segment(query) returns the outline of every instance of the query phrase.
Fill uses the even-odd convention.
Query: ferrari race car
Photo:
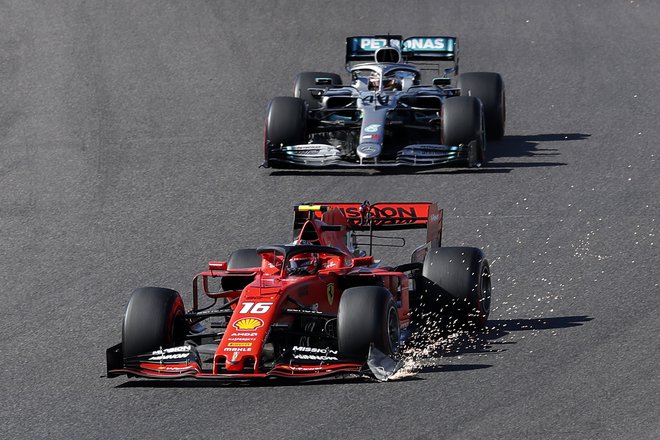
[[[505,93],[503,80],[499,74],[490,72],[475,72],[459,74],[458,42],[456,37],[421,36],[404,39],[400,36],[358,36],[346,38],[346,68],[351,78],[351,85],[343,85],[340,75],[323,72],[303,72],[297,76],[294,87],[294,97],[275,97],[268,105],[265,133],[263,166],[275,168],[337,166],[362,167],[464,165],[475,168],[486,161],[486,139],[501,139],[505,129]],[[454,63],[428,85],[421,85],[421,70],[434,70],[440,74],[440,62]],[[451,75],[455,76],[455,86],[451,85]]]
[[[224,261],[210,261],[208,269],[194,276],[192,287],[192,308],[186,309],[179,292],[165,288],[149,287],[136,289],[130,297],[123,320],[122,341],[107,350],[107,377],[125,375],[151,378],[250,379],[271,377],[312,378],[341,374],[351,374],[385,380],[400,366],[400,349],[411,332],[411,324],[420,313],[447,313],[477,328],[485,325],[489,313],[491,292],[489,264],[480,249],[465,247],[441,247],[442,213],[434,203],[326,203],[295,206],[293,243],[237,250]],[[411,261],[394,267],[383,266],[370,254],[374,247],[405,242],[404,238],[384,237],[373,232],[425,228],[427,240],[412,253]]]

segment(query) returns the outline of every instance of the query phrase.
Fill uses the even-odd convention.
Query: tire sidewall
[[[303,99],[292,97],[275,97],[270,102],[267,109],[267,114],[264,132],[264,160],[272,167],[275,163],[271,160],[276,157],[278,152],[282,145],[296,145],[305,143],[307,138],[307,105]]]
[[[488,140],[498,140],[502,138],[504,134],[506,122],[506,100],[504,83],[501,76],[497,73],[491,72],[470,72],[458,75],[456,85],[461,91],[461,96],[470,96],[479,98],[483,103],[485,119],[486,136]]]
[[[427,297],[417,301],[422,304],[420,312],[425,313],[442,314],[453,313],[462,320],[476,325],[481,328],[486,324],[490,311],[491,292],[490,279],[490,271],[488,262],[480,249],[467,247],[446,247],[430,249],[425,258],[422,273],[423,294]]]
[[[339,305],[337,330],[339,351],[344,356],[351,358],[365,358],[372,343],[379,350],[387,355],[397,354],[400,335],[400,327],[397,309],[391,294],[387,289],[377,286],[360,286],[346,289],[342,294]]]
[[[122,326],[122,345],[125,358],[147,353],[162,347],[166,348],[175,346],[180,342],[185,334],[184,329],[180,326],[185,310],[182,299],[178,292],[170,289],[153,287],[143,287],[135,290],[132,294],[125,313]]]
[[[480,150],[484,148],[483,141],[483,112],[482,105],[478,98],[459,96],[450,98],[444,102],[442,110],[442,124],[441,143],[445,145],[454,146],[461,144],[467,145],[471,142],[476,141]]]

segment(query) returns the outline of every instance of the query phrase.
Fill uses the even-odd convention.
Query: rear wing
[[[366,62],[373,61],[375,52],[379,49],[387,46],[394,47],[400,50],[404,62],[418,61],[427,62],[453,61],[457,71],[458,69],[458,38],[451,36],[415,36],[404,39],[399,35],[376,35],[374,36],[355,36],[346,38],[346,64],[354,62]]]
[[[402,36],[398,35],[389,35],[385,36],[381,35],[376,35],[372,36],[358,36],[348,37],[346,40],[346,64],[353,62],[366,62],[373,61],[376,50],[385,47],[394,47],[400,50],[401,46]]]
[[[373,203],[365,202],[363,203],[315,203],[295,206],[294,231],[299,230],[310,215],[323,220],[323,213],[336,209],[342,213],[346,220],[348,229],[356,231],[399,230],[410,229],[427,229],[426,242],[438,247],[441,242],[442,233],[443,211],[439,209],[436,203],[426,202],[395,202]]]

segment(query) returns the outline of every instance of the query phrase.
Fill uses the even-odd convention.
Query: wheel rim
[[[398,353],[400,335],[400,331],[398,315],[396,310],[394,307],[390,307],[388,311],[388,315],[387,319],[388,325],[388,339],[390,347],[392,353]]]
[[[486,144],[487,146],[486,139],[487,139],[485,117],[482,112],[481,125],[482,126],[481,141],[479,146],[479,150],[477,159],[478,163],[478,167],[482,166],[486,161]]]
[[[486,265],[482,268],[481,279],[481,283],[479,299],[479,310],[485,320],[488,315],[490,311],[491,295],[491,279],[489,267]]]
[[[503,132],[505,127],[506,121],[506,104],[505,95],[504,91],[502,91],[501,100],[501,105],[502,109],[501,114],[501,121],[503,130]]]

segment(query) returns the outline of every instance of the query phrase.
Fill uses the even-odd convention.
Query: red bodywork
[[[261,258],[261,267],[229,269],[227,262],[210,262],[208,269],[194,276],[192,291],[193,307],[188,315],[204,316],[205,312],[200,310],[200,290],[211,299],[225,298],[229,303],[231,310],[225,330],[213,356],[212,367],[206,366],[192,356],[183,362],[144,361],[135,367],[109,368],[109,375],[127,374],[155,378],[171,378],[186,377],[227,379],[232,378],[256,378],[270,376],[299,377],[318,377],[342,373],[358,373],[364,368],[364,360],[345,360],[335,351],[327,351],[321,355],[307,356],[320,361],[315,363],[290,361],[266,367],[262,361],[264,349],[274,331],[292,326],[304,313],[295,305],[310,307],[310,315],[337,315],[341,295],[347,284],[341,281],[355,277],[378,277],[385,288],[391,292],[397,305],[401,329],[409,325],[409,279],[407,273],[375,265],[373,256],[357,256],[349,241],[349,231],[426,228],[426,244],[439,245],[442,229],[442,211],[433,203],[380,203],[371,205],[358,203],[319,203],[319,204],[296,206],[294,224],[295,245],[264,247],[257,250]],[[305,275],[287,275],[287,264],[297,250],[313,249],[319,255],[316,273]],[[209,287],[211,279],[251,277],[251,281],[242,289],[211,291]]]

